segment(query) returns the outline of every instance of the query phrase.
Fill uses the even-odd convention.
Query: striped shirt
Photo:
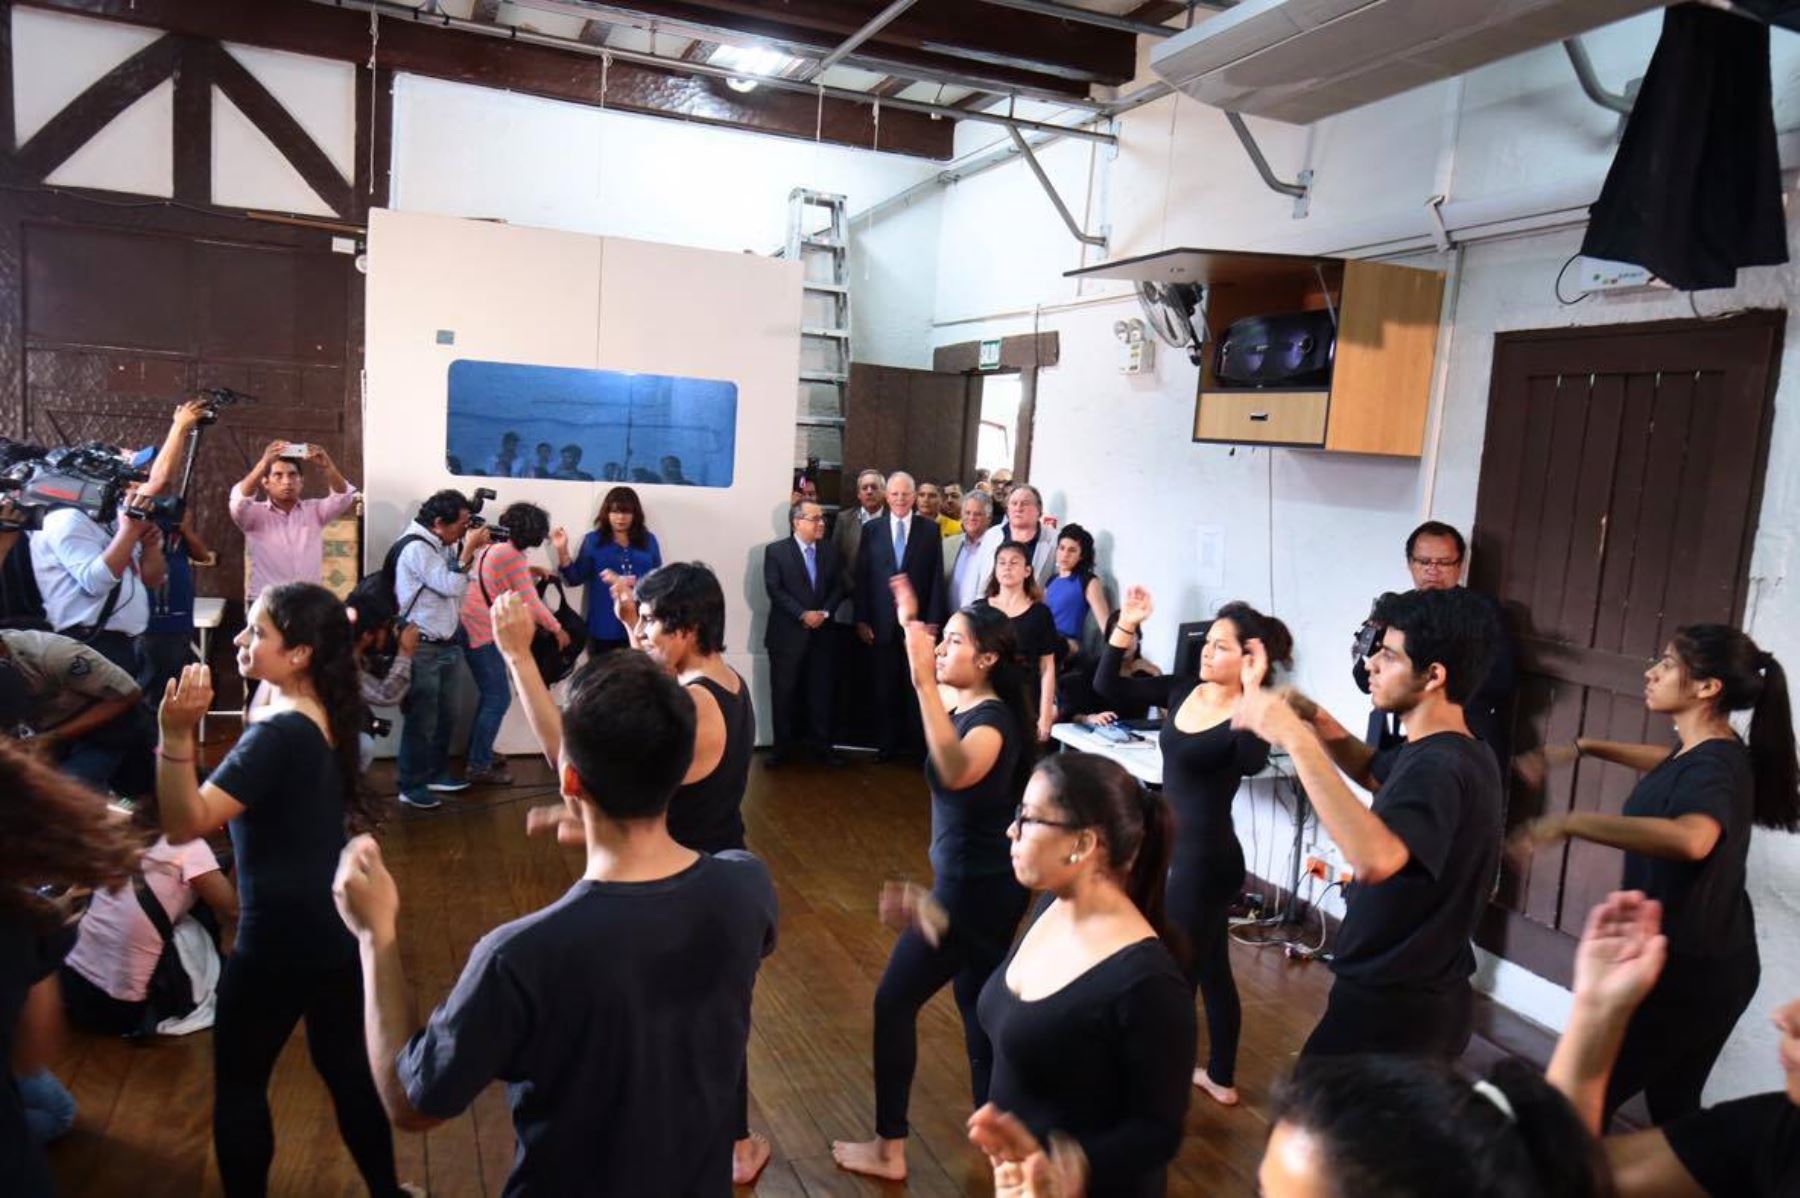
[[[509,543],[498,543],[485,547],[477,560],[471,583],[463,599],[461,620],[470,648],[480,648],[493,640],[490,610],[492,601],[509,589],[517,591],[539,625],[554,632],[561,627],[555,616],[538,596],[525,555]]]

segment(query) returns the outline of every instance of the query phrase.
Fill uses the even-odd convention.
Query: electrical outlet
[[[1315,856],[1307,858],[1303,871],[1319,881],[1326,881],[1330,875],[1330,870],[1326,861],[1321,858]]]

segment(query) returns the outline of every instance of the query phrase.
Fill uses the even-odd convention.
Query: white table
[[[1138,733],[1143,739],[1122,743],[1107,740],[1089,727],[1071,722],[1055,724],[1052,729],[1052,737],[1069,748],[1098,755],[1116,761],[1142,782],[1159,788],[1162,784],[1163,764],[1161,750],[1155,733]]]

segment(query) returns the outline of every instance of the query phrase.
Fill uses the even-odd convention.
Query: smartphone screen
[[[300,443],[290,442],[285,444],[280,456],[289,458],[306,459],[310,453],[310,443]]]

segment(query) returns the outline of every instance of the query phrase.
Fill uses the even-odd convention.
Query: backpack
[[[585,622],[569,603],[560,579],[539,580],[535,585],[541,600],[546,596],[548,586],[554,584],[557,588],[559,599],[557,607],[551,609],[570,638],[567,649],[559,646],[553,633],[540,626],[535,629],[531,647],[531,653],[546,686],[555,685],[570,674],[579,655],[585,649],[588,636]],[[490,608],[494,600],[485,582],[483,567],[488,550],[484,550],[475,570],[475,578],[484,601]]]
[[[433,539],[418,533],[408,533],[395,542],[385,555],[382,566],[376,571],[363,575],[355,585],[349,598],[350,605],[362,607],[366,603],[382,611],[398,611],[397,588],[397,562],[402,551],[411,543]],[[422,589],[400,614],[399,621],[404,624]]]

